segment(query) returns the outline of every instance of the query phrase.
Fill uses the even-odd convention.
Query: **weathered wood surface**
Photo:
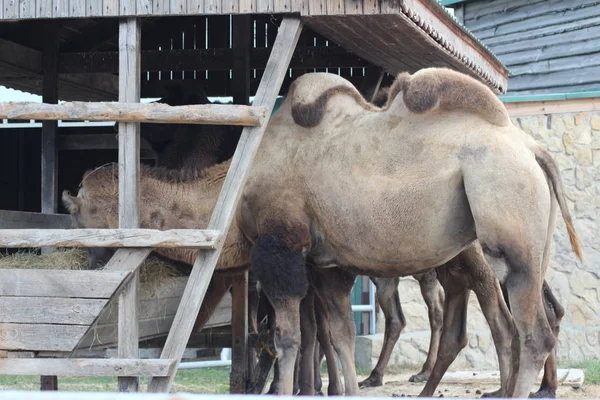
[[[29,323],[77,325],[84,325],[89,326],[95,319],[108,301],[107,299],[70,298],[46,297],[12,297],[2,296],[0,299],[0,323]]]
[[[577,2],[561,1],[539,1],[504,0],[492,2],[471,2],[464,4],[464,25],[486,44],[511,71],[509,94],[539,94],[596,89],[598,85],[597,70],[600,66],[600,48],[597,44],[600,39],[600,4],[595,0],[582,0]]]
[[[247,337],[248,333],[248,270],[236,277],[234,276],[232,286],[232,361],[230,377],[230,393],[235,393],[244,394],[246,391],[246,384],[247,378],[252,376],[252,371],[247,371],[248,357],[247,349],[248,343]]]
[[[71,226],[71,219],[69,215],[61,214],[48,214],[29,212],[18,211],[0,210],[0,229],[32,229],[36,228],[47,229],[69,229]]]
[[[54,391],[58,390],[58,381],[57,376],[53,375],[47,376],[49,375],[42,375],[40,378],[40,390],[44,391],[51,390],[49,391]]]
[[[260,127],[244,128],[235,152],[222,189],[213,212],[208,226],[227,233],[251,166],[258,149],[272,110],[302,29],[301,18],[285,16],[282,21],[258,90],[254,99],[254,104],[266,108],[269,112]],[[215,250],[199,252],[184,292],[169,335],[167,338],[161,358],[175,359],[179,362],[185,348],[210,280],[219,257],[223,241],[219,241]],[[152,378],[148,385],[148,392],[168,392],[174,379],[174,375],[164,378]]]
[[[100,102],[70,102],[58,104],[51,104],[27,102],[0,102],[0,119],[8,119],[27,120],[31,119],[42,120],[59,120],[68,121],[75,120],[162,123],[257,126],[266,113],[265,108],[240,105],[222,105],[218,104],[174,106],[160,103],[122,103]]]
[[[119,228],[131,229],[139,228],[140,172],[140,124],[120,122],[118,127],[119,147],[118,153],[119,165],[119,197],[118,201],[119,221]],[[141,73],[140,63],[141,39],[141,20],[137,18],[126,18],[119,21],[119,102],[126,103],[140,103]],[[118,356],[121,358],[138,359],[139,340],[138,299],[139,277],[139,267],[132,272],[131,279],[125,283],[119,295],[118,302]],[[119,392],[136,392],[139,388],[139,378],[133,376],[118,378]],[[128,12],[128,5],[135,8],[135,0],[121,0],[121,12]]]
[[[144,376],[149,375],[166,376],[174,369],[174,361],[162,359],[146,360],[141,360],[121,359],[117,358],[115,359],[4,359],[0,359],[0,375],[41,375],[53,373],[59,376],[87,377],[92,376]]]
[[[73,350],[81,338],[88,331],[88,326],[72,325],[40,324],[24,324],[0,323],[0,349],[9,350],[36,350],[59,351],[69,351]],[[53,371],[46,371],[45,375],[52,372]]]
[[[133,247],[137,248],[158,247],[169,248],[182,247],[212,249],[220,239],[219,231],[211,230],[194,230],[178,229],[168,230],[138,229],[0,229],[0,247],[17,248],[42,247]]]
[[[128,272],[115,271],[113,272],[99,271],[73,270],[13,269],[0,269],[0,296],[47,297],[56,297],[69,298],[67,297],[106,299],[110,298],[115,291],[127,276]]]
[[[171,326],[187,282],[188,277],[173,277],[161,283],[160,288],[150,287],[144,282],[140,283],[139,296],[139,330],[140,340],[146,340],[167,335]],[[102,313],[88,333],[83,338],[76,348],[85,349],[103,347],[115,345],[117,341],[117,302],[112,302]],[[209,320],[205,325],[205,329],[229,325],[231,321],[231,310],[232,302],[229,292],[219,303]]]

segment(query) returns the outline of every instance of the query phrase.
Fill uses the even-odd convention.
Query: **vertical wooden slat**
[[[103,0],[103,15],[106,16],[115,16],[119,15],[119,0]]]
[[[257,0],[257,12],[262,13],[264,13],[273,12],[273,8],[274,0]]]
[[[102,1],[98,0],[86,0],[86,15],[95,17],[98,16],[102,16],[103,14],[102,5]]]
[[[209,48],[230,48],[229,40],[230,36],[230,20],[229,16],[217,15],[219,16],[211,16],[208,20],[208,42]],[[218,82],[217,87],[222,87],[225,92],[229,85],[229,71],[210,71],[208,74],[210,82]]]
[[[363,12],[363,3],[368,0],[364,0],[358,1],[352,0],[345,0],[344,2],[344,6],[345,14],[362,14]]]
[[[179,306],[161,355],[161,359],[174,359],[176,363],[180,362],[199,310],[211,279],[224,242],[220,241],[215,250],[200,251],[191,272]],[[251,166],[270,117],[270,112],[260,126],[244,128],[208,226],[219,230],[225,235],[229,228]],[[297,17],[286,16],[282,23],[274,46],[268,61],[263,78],[256,93],[253,104],[272,110],[279,92],[302,28],[301,20]],[[164,378],[156,377],[152,378],[148,385],[148,392],[168,392],[174,379],[174,374]]]
[[[41,3],[45,5],[42,7],[49,7],[52,15],[56,18],[68,17],[69,13],[69,0],[55,0],[52,2],[47,2],[47,0],[37,0],[43,2]]]
[[[47,120],[42,121],[41,144],[41,209],[42,213],[56,213],[58,201],[57,181],[58,153],[58,126],[56,120]],[[58,63],[59,41],[59,27],[56,21],[48,21],[46,24],[43,39],[42,66],[43,70],[42,99],[44,103],[50,103],[54,104],[58,103]]]
[[[236,15],[232,17],[233,45],[233,52],[234,56],[232,77],[233,75],[233,83],[232,87],[233,101],[236,104],[241,104],[245,105],[249,104],[250,90],[250,53],[252,45],[252,21],[250,15]]]
[[[151,15],[153,12],[153,7],[152,0],[137,0],[136,9],[136,15]]]
[[[170,14],[172,15],[185,14],[186,12],[186,0],[167,0],[170,1]]]
[[[84,0],[69,0],[69,17],[81,17],[85,16],[86,8],[86,1]]]
[[[221,12],[221,0],[204,0],[204,7],[205,13],[210,14],[220,14]],[[211,21],[210,19],[208,23],[210,28],[211,24],[212,20]]]
[[[323,15],[327,14],[327,0],[305,0],[308,1],[309,14],[312,15]]]
[[[119,228],[137,228],[139,224],[139,210],[140,128],[140,123],[119,123]],[[141,30],[141,22],[139,18],[129,17],[121,20],[119,26],[119,102],[140,102],[141,56],[140,46]],[[137,299],[139,280],[139,270],[135,270],[132,278],[125,286],[119,297],[118,316],[118,354],[120,358],[139,358],[139,328],[137,310],[138,304]],[[137,391],[139,386],[139,377],[119,377],[119,391]]]
[[[256,8],[255,3],[256,5],[256,0],[239,0],[239,13],[253,13]]]
[[[222,0],[221,2],[222,6],[221,7],[222,13],[227,14],[237,14],[239,11],[240,4],[240,0]]]
[[[246,270],[244,273],[234,277],[232,285],[232,356],[230,379],[230,393],[235,394],[242,394],[246,392],[247,366],[247,343],[248,321],[248,273]]]
[[[136,0],[119,0],[119,5],[120,15],[123,16],[131,16],[136,14]]]
[[[4,10],[4,18],[7,19],[18,19],[19,11],[19,4],[18,0],[4,0],[3,8]]]
[[[202,0],[187,0],[187,13],[188,15],[201,14],[204,12],[204,1]]]
[[[24,19],[26,19],[35,18],[36,14],[36,0],[18,0],[19,2],[19,18]]]
[[[161,15],[168,14],[170,10],[170,1],[168,0],[152,0],[153,2],[153,14],[156,15]]]
[[[361,93],[367,101],[371,102],[379,90],[384,76],[385,72],[382,68],[373,66],[366,68],[366,73],[363,81],[359,89]]]
[[[202,16],[196,19],[195,28],[195,49],[206,49],[206,39],[207,17]],[[206,70],[195,70],[196,79],[204,81],[206,78]],[[197,6],[203,9],[204,5],[202,0],[198,0],[201,2]],[[202,10],[198,12],[203,12]]]
[[[309,1],[307,0],[291,0],[291,11],[294,12],[300,12],[302,16],[303,15],[308,15],[309,13]]]
[[[293,0],[274,0],[273,3],[273,8],[274,12],[279,13],[286,13],[291,11],[292,5],[292,1],[295,1]]]
[[[379,6],[380,2],[377,0],[363,0],[363,13],[366,14],[378,14],[379,12]]]
[[[344,0],[327,0],[327,14],[330,15],[343,15],[345,12],[345,7]]]

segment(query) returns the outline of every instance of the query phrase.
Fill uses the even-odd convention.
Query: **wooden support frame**
[[[186,286],[182,299],[161,355],[161,359],[173,359],[179,364],[185,348],[210,280],[219,257],[222,246],[222,240],[214,250],[199,252]],[[208,226],[211,229],[216,229],[225,234],[229,228],[251,165],[257,152],[270,115],[270,113],[262,122],[261,126],[244,129]],[[286,73],[302,28],[301,18],[294,16],[285,16],[282,21],[259,87],[254,100],[254,104],[272,110]],[[174,379],[174,373],[165,378],[153,377],[148,385],[148,392],[168,392]]]
[[[165,230],[120,228],[118,229],[0,229],[0,247],[19,248],[25,248],[38,247],[42,248],[53,247],[129,247],[141,248],[154,247],[171,248],[180,247],[213,249],[222,236],[216,230],[201,230],[183,229]],[[121,173],[119,181],[123,179]]]
[[[257,126],[265,115],[266,111],[265,107],[253,107],[242,105],[222,105],[218,104],[174,106],[158,103],[149,103],[143,104],[130,101],[123,101],[119,103],[103,102],[67,102],[60,104],[51,104],[27,102],[10,102],[0,103],[0,119],[32,120],[50,120],[56,124],[55,120],[72,121],[112,121],[132,123],[161,123],[227,125],[250,126]]]
[[[139,203],[140,191],[139,187],[140,171],[140,124],[120,122],[118,127],[119,147],[119,227],[128,229],[139,228]],[[141,75],[141,60],[140,56],[141,46],[141,20],[137,18],[124,18],[119,23],[119,102],[140,103]],[[139,288],[139,267],[132,271],[132,278],[125,285],[119,296],[118,311],[118,356],[124,358],[139,358],[138,292]],[[119,377],[119,391],[126,392],[136,392],[139,388],[139,376],[134,376]]]
[[[113,376],[126,377],[133,374],[166,376],[173,372],[176,363],[172,360],[151,359],[149,360],[116,358],[110,359],[33,359],[0,359],[0,375],[40,375],[49,371],[53,371],[59,376]]]

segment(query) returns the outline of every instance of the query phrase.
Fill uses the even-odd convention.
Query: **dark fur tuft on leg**
[[[251,252],[251,265],[262,288],[268,296],[277,298],[290,296],[299,297],[304,297],[308,289],[308,282],[305,263],[305,259],[301,252],[290,247],[283,242],[278,236],[272,235],[260,235],[256,241]]]

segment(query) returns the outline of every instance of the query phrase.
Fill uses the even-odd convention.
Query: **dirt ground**
[[[416,397],[424,387],[425,383],[410,383],[408,380],[412,373],[403,373],[389,374],[384,377],[384,385],[380,387],[360,389],[360,396],[370,396],[393,397],[409,396]],[[499,385],[489,382],[467,382],[458,384],[452,383],[445,383],[442,381],[435,393],[435,397],[464,398],[479,398],[481,393],[490,392],[498,389]],[[564,385],[559,386],[557,398],[564,399],[600,399],[600,385],[589,385],[584,382],[583,386],[577,389]],[[365,376],[359,376],[359,382],[367,377]],[[324,387],[326,384],[326,378],[324,377]]]

